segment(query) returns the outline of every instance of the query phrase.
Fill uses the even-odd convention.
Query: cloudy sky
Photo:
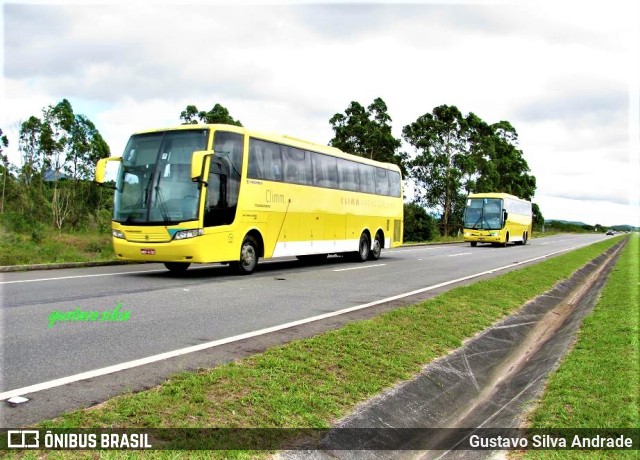
[[[636,1],[481,1],[385,3],[333,2],[172,2],[135,0],[107,2],[2,2],[3,97],[0,112],[0,128],[9,135],[11,160],[20,165],[16,139],[20,122],[67,97],[76,112],[90,117],[110,145],[113,154],[120,154],[131,132],[179,123],[179,113],[190,103],[207,110],[219,102],[247,127],[284,133],[327,144],[333,133],[328,120],[333,114],[344,111],[352,100],[367,106],[378,96],[387,103],[395,135],[400,137],[402,127],[441,104],[456,105],[464,115],[472,111],[488,123],[507,120],[518,130],[520,147],[538,183],[535,199],[545,217],[605,225],[624,224],[640,225],[639,201],[640,9]]]

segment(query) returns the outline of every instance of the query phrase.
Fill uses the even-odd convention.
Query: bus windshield
[[[502,199],[482,198],[472,199],[467,199],[467,204],[464,215],[464,228],[474,229],[495,230],[501,229],[503,224],[502,219]]]
[[[199,188],[197,183],[192,182],[190,176],[192,152],[199,150],[206,150],[208,130],[179,130],[136,135],[131,137],[125,149],[117,178],[114,202],[114,221],[127,224],[175,224],[180,222],[198,219]]]

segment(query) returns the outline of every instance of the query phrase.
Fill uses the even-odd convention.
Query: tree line
[[[398,165],[406,179],[412,182],[415,193],[413,202],[405,204],[405,241],[432,240],[438,233],[447,237],[461,230],[465,201],[470,192],[505,192],[530,200],[535,192],[536,182],[518,145],[518,134],[508,120],[489,124],[473,113],[463,114],[456,106],[442,105],[420,116],[413,122],[403,127],[401,138],[394,137],[388,107],[380,97],[366,107],[353,100],[343,113],[337,113],[328,120],[335,134],[328,144],[349,153]],[[15,228],[49,224],[59,230],[66,228],[78,230],[87,226],[87,222],[108,225],[112,190],[101,190],[92,181],[97,160],[110,156],[109,147],[93,123],[84,115],[76,114],[68,100],[64,99],[57,104],[43,108],[41,117],[33,116],[20,124],[18,146],[22,159],[22,167],[12,166],[3,152],[10,142],[0,129],[0,171],[2,178],[0,209],[4,222],[13,222]],[[199,110],[195,105],[189,105],[178,115],[182,124],[221,123],[242,126],[221,104],[215,104],[210,111]],[[534,222],[541,226],[544,221],[538,207],[534,203]]]
[[[535,194],[536,182],[518,145],[518,136],[514,127],[507,121],[489,124],[473,113],[463,115],[456,106],[442,105],[418,117],[416,121],[402,128],[402,138],[396,138],[392,133],[391,121],[386,104],[381,98],[376,98],[367,108],[354,100],[344,112],[335,114],[330,120],[335,135],[330,144],[347,152],[373,159],[398,164],[402,170],[404,177],[412,180],[415,188],[414,204],[437,212],[438,227],[442,236],[450,236],[462,228],[462,217],[466,200],[470,193],[487,192],[505,192],[530,200]],[[405,214],[418,222],[430,220],[416,206],[405,208]],[[541,225],[544,221],[538,207],[534,203],[534,219]],[[413,150],[412,155],[403,150],[403,142]],[[419,225],[425,228],[432,228],[424,222]]]
[[[2,176],[2,190],[0,196],[0,212],[4,224],[19,232],[32,232],[36,240],[41,231],[52,227],[60,231],[64,228],[79,230],[97,228],[101,222],[103,227],[109,227],[111,191],[103,190],[92,182],[97,161],[101,158],[110,156],[110,149],[93,122],[84,115],[75,113],[69,101],[64,99],[57,104],[43,108],[40,116],[33,115],[19,124],[18,149],[21,155],[22,165],[18,167],[10,163],[4,151],[9,145],[9,139],[0,131],[0,172]]]

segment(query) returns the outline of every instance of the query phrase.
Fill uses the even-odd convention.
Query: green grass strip
[[[544,394],[535,410],[530,415],[530,427],[538,428],[640,428],[640,355],[639,351],[640,285],[640,260],[639,239],[637,235],[631,238],[609,279],[593,312],[584,320],[575,346],[549,380]],[[606,454],[620,458],[638,458],[639,453],[635,451],[616,452],[530,451],[523,457],[528,459],[567,458],[602,458]]]
[[[74,234],[51,232],[46,233],[42,236],[35,232],[30,236],[7,231],[0,240],[0,266],[23,265],[46,263],[79,262],[85,262],[115,260],[111,239],[111,235]],[[0,231],[5,230],[0,224]]]
[[[451,290],[419,304],[395,310],[368,320],[351,323],[337,330],[269,349],[264,352],[239,361],[196,372],[178,374],[159,387],[138,393],[119,396],[97,407],[73,412],[54,420],[38,424],[42,428],[67,427],[103,427],[108,428],[153,427],[327,427],[352,411],[357,404],[404,380],[414,377],[429,362],[460,346],[463,341],[517,310],[530,299],[548,290],[559,280],[568,278],[574,271],[601,253],[616,242],[618,238],[606,240],[498,277]],[[154,452],[153,458],[177,458],[175,452]],[[230,452],[208,452],[207,456],[229,457]],[[61,454],[65,459],[68,455],[85,456],[78,452]],[[234,451],[232,455],[242,457],[249,453]],[[115,458],[126,458],[120,454],[109,454]]]

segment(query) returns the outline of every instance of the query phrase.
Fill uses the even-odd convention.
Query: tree
[[[7,177],[9,174],[9,163],[8,156],[3,154],[4,149],[8,147],[9,143],[7,136],[3,132],[0,128],[0,159],[2,163],[3,171],[3,176],[2,193],[0,201],[0,213],[4,213],[4,205]]]
[[[25,186],[21,190],[21,211],[31,220],[40,221],[50,218],[56,228],[61,229],[63,225],[83,225],[89,215],[95,214],[99,211],[102,198],[97,186],[88,180],[92,179],[98,159],[110,156],[109,147],[95,126],[86,116],[74,113],[70,102],[64,99],[55,105],[50,105],[42,110],[42,119],[32,116],[20,126],[19,149],[24,157],[21,178]],[[74,180],[70,183],[62,185],[57,180],[62,172]],[[44,181],[44,171],[53,169],[53,181]]]
[[[335,133],[329,144],[345,152],[383,162],[388,162],[397,164],[405,175],[406,171],[405,160],[407,156],[400,152],[401,140],[394,137],[391,131],[391,118],[387,112],[387,106],[381,98],[377,98],[366,109],[356,101],[352,101],[344,114],[336,113],[329,121]]]
[[[514,127],[507,121],[501,121],[490,126],[492,133],[491,138],[491,148],[487,150],[489,156],[487,161],[478,163],[479,178],[475,191],[492,191],[508,193],[528,200],[532,199],[535,193],[536,185],[536,178],[529,174],[530,170],[521,150],[517,149],[518,136]]]
[[[403,225],[404,229],[404,233],[403,237],[404,241],[410,241],[414,242],[427,241],[434,239],[438,232],[435,218],[428,214],[424,208],[417,203],[413,202],[404,204],[404,220]]]
[[[493,131],[491,127],[483,120],[473,113],[469,113],[465,118],[468,149],[468,155],[461,161],[463,172],[463,186],[465,194],[465,198],[471,193],[486,190],[492,190],[492,188],[485,189],[483,172],[491,169],[494,148]]]
[[[529,167],[524,159],[522,151],[517,148],[517,132],[509,122],[505,121],[490,125],[471,112],[465,118],[455,106],[443,105],[420,117],[413,123],[404,127],[403,134],[406,141],[416,149],[416,156],[410,163],[411,175],[416,181],[419,202],[443,212],[441,220],[444,236],[449,235],[451,229],[461,225],[465,201],[469,193],[488,192],[500,192],[509,193],[530,200],[535,192],[535,178],[529,174]]]
[[[43,127],[42,121],[38,117],[32,116],[29,119],[21,124],[19,132],[19,149],[22,154],[23,164],[21,174],[21,178],[28,187],[31,183],[35,174],[43,172],[45,168],[49,167],[50,162],[48,158],[44,153],[41,142]]]
[[[53,218],[53,223],[60,232],[65,221],[70,215],[72,212],[72,208],[73,190],[68,187],[62,185],[58,185],[56,180],[53,190],[53,193],[51,201]]]
[[[532,203],[532,221],[533,225],[535,228],[540,229],[544,226],[545,220],[541,212],[539,207],[536,203]]]
[[[43,128],[41,140],[41,147],[46,155],[52,160],[52,167],[57,175],[67,160],[67,156],[70,134],[73,128],[75,119],[72,107],[68,99],[64,99],[54,106],[50,106],[43,111]]]
[[[454,106],[443,105],[435,108],[432,113],[428,113],[421,116],[413,123],[403,128],[403,135],[406,141],[416,149],[417,155],[410,163],[411,175],[416,181],[417,201],[430,207],[442,210],[443,235],[448,236],[451,226],[451,220],[454,213],[454,204],[459,201],[462,187],[462,179],[466,171],[471,169],[468,158],[467,125],[460,111]]]
[[[102,158],[110,157],[110,151],[109,147],[93,123],[84,115],[79,114],[74,116],[73,124],[71,128],[64,172],[75,180],[89,180],[94,176],[96,164]]]
[[[180,117],[182,124],[196,124],[200,123],[211,124],[227,124],[237,126],[243,126],[240,121],[233,118],[225,107],[217,103],[216,103],[212,109],[208,112],[204,111],[199,111],[195,105],[188,105],[185,110],[181,112]]]

